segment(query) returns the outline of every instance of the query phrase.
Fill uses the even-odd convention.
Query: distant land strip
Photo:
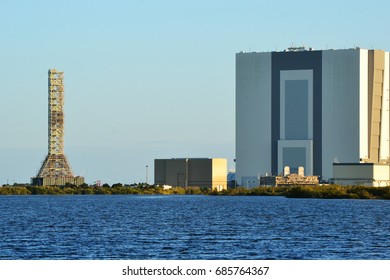
[[[207,195],[230,196],[283,196],[289,198],[311,198],[334,199],[390,199],[390,187],[347,186],[333,185],[309,186],[269,187],[243,188],[245,187],[230,188],[226,191],[218,192],[207,188],[191,187],[174,187],[169,189],[165,189],[161,186],[141,184],[135,185],[123,185],[119,183],[110,186],[106,183],[102,186],[91,186],[84,184],[80,186],[68,185],[63,187],[51,186],[33,186],[26,184],[4,185],[0,187],[0,195]]]

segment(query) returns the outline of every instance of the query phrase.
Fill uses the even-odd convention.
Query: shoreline
[[[174,187],[167,190],[160,186],[148,185],[141,185],[134,186],[118,184],[111,186],[106,185],[101,187],[84,185],[80,186],[71,185],[62,187],[52,186],[33,186],[20,184],[12,186],[6,185],[0,186],[0,195],[205,195],[228,196],[283,196],[287,198],[310,198],[333,199],[390,199],[390,187],[345,186],[333,185],[311,186],[268,187],[242,188],[244,187],[230,188],[225,191],[217,192],[206,188],[192,187],[182,188],[184,187]]]

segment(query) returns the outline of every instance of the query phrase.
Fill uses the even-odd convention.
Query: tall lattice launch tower
[[[36,177],[32,178],[32,183],[35,185],[64,185],[67,183],[78,185],[84,183],[84,178],[79,176],[74,176],[64,152],[64,115],[63,111],[64,101],[64,85],[63,81],[64,73],[55,69],[50,69],[48,72],[48,99],[49,103],[48,118],[48,154],[41,167]]]

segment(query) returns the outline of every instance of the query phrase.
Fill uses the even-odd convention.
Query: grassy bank
[[[307,186],[275,187],[240,188],[232,188],[218,193],[206,188],[190,187],[186,188],[180,187],[176,187],[166,190],[159,186],[147,185],[129,185],[115,184],[111,186],[106,184],[101,187],[84,185],[80,186],[68,185],[64,187],[48,186],[36,186],[24,185],[4,186],[0,187],[0,195],[176,195],[214,195],[237,196],[283,196],[289,198],[313,198],[336,199],[390,199],[390,187],[375,187],[353,186],[323,185],[325,186]]]
[[[174,194],[204,194],[208,191],[203,191],[198,188],[185,188],[177,187],[167,190],[165,190],[161,187],[147,185],[133,186],[117,184],[111,186],[104,186],[100,187],[94,186],[73,186],[71,185],[63,187],[51,186],[31,186],[27,185],[11,186],[6,186],[0,187],[0,195],[138,195],[136,194],[145,195],[156,195],[161,194],[165,195]]]
[[[294,187],[287,191],[286,197],[293,198],[315,198],[338,199],[390,199],[390,187],[377,187],[355,186],[347,186],[329,185],[324,186],[300,186]]]
[[[302,186],[280,187],[259,187],[251,189],[240,188],[236,189],[230,189],[227,191],[219,193],[214,193],[212,194],[227,195],[248,195],[271,196],[284,196],[288,198],[310,198],[333,199],[390,199],[390,187],[377,187],[355,186],[324,185],[322,186]]]

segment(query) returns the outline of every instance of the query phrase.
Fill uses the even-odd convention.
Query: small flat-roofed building
[[[222,158],[174,158],[170,159],[155,159],[154,171],[155,175],[155,184],[160,185],[166,185],[186,187],[194,186],[204,188],[210,188],[213,190],[221,191],[227,189],[227,160]]]
[[[383,186],[390,186],[390,167],[388,164],[380,163],[333,163],[333,175],[334,173],[333,183],[341,185],[349,185],[370,186],[374,186],[378,187]]]

